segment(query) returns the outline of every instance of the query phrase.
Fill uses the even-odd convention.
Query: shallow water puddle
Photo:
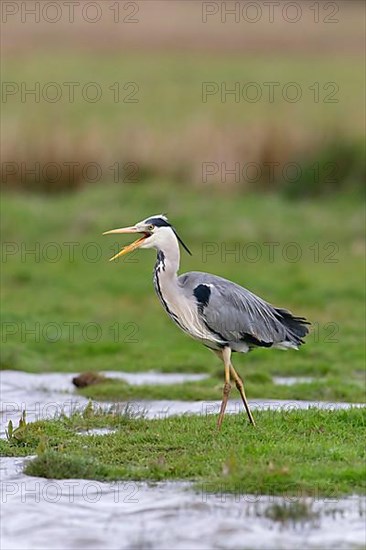
[[[117,430],[109,428],[94,428],[92,429],[82,430],[77,432],[76,431],[77,435],[84,435],[107,435],[113,433],[115,433]]]
[[[0,414],[0,437],[5,437],[5,430],[10,419],[16,427],[22,411],[26,409],[26,417],[28,422],[52,418],[62,413],[68,415],[77,410],[81,410],[88,404],[88,399],[78,394],[73,387],[72,379],[76,374],[64,373],[57,373],[35,374],[9,370],[1,372],[1,392],[2,402]],[[180,414],[218,414],[221,401],[172,401],[167,399],[159,401],[142,400],[117,404],[109,402],[96,403],[106,409],[113,407],[122,413],[127,407],[130,413],[144,416],[148,418],[160,418]],[[259,399],[249,400],[252,410],[265,409],[278,410],[306,409],[311,406],[326,409],[345,409],[354,406],[363,406],[356,404],[323,402]],[[162,383],[174,383],[201,379],[206,375],[179,374],[106,372],[107,376],[123,378],[131,383]],[[229,400],[227,412],[233,414],[242,412],[243,408],[240,400]]]
[[[193,381],[199,381],[208,378],[208,375],[204,374],[161,373],[150,371],[152,372],[131,373],[123,372],[107,371],[104,375],[116,378],[120,378],[133,385],[163,385],[176,384]]]
[[[276,497],[240,494],[240,487],[235,495],[212,494],[209,486],[202,486],[195,491],[184,483],[165,483],[152,484],[127,482],[103,483],[90,480],[49,480],[27,476],[22,473],[24,459],[3,458],[1,471],[2,503],[1,539],[3,550],[48,549],[57,541],[57,548],[66,550],[81,549],[184,549],[230,548],[257,549],[322,549],[337,548],[337,550],[362,547],[364,541],[365,499],[354,497],[343,499],[314,500],[310,506],[315,518],[300,522],[278,523],[266,517],[266,509],[276,503],[283,503],[284,499]]]
[[[284,377],[278,376],[272,378],[273,383],[277,385],[283,385],[290,386],[298,384],[310,383],[314,381],[314,377]]]
[[[26,410],[28,423],[41,419],[52,418],[61,413],[68,415],[77,410],[81,410],[88,403],[88,399],[78,394],[74,388],[72,380],[77,374],[67,373],[50,373],[36,374],[19,371],[4,370],[0,372],[2,402],[0,414],[0,437],[5,437],[5,429],[10,419],[17,424],[23,410]],[[146,384],[172,384],[200,380],[206,378],[206,374],[166,374],[150,372],[144,373],[129,373],[110,371],[103,372],[107,377],[121,378],[131,384],[141,385]],[[143,411],[143,407],[134,403],[128,406],[130,410]],[[102,402],[101,407],[111,407],[111,403]],[[121,412],[125,409],[123,405]]]

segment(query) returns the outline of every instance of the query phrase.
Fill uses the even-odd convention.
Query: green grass
[[[353,409],[346,411],[321,411],[317,410],[282,412],[257,412],[257,429],[249,425],[244,414],[226,416],[221,433],[216,430],[216,416],[184,416],[153,420],[98,412],[89,407],[82,414],[29,424],[14,432],[10,441],[0,441],[1,454],[8,456],[25,456],[38,453],[37,457],[26,465],[26,474],[51,478],[87,478],[103,480],[129,479],[134,480],[186,480],[196,482],[204,492],[234,492],[305,496],[310,495],[316,497],[365,492],[365,464],[364,460],[365,410]],[[80,435],[80,431],[96,427],[111,427],[116,431],[106,435]]]
[[[220,361],[205,348],[182,333],[164,313],[154,293],[151,277],[155,251],[140,251],[123,261],[109,264],[108,259],[127,239],[102,236],[103,230],[130,224],[151,214],[166,211],[193,252],[192,258],[182,252],[181,271],[200,270],[218,274],[245,286],[277,306],[287,307],[297,314],[306,316],[313,324],[313,331],[300,351],[256,350],[247,355],[235,354],[234,363],[247,381],[249,397],[262,397],[361,400],[364,389],[364,273],[363,206],[351,197],[330,197],[325,201],[292,202],[272,195],[264,196],[225,194],[180,188],[178,202],[176,187],[151,181],[144,185],[123,188],[112,184],[87,189],[79,193],[54,197],[36,195],[4,194],[2,201],[3,266],[2,271],[2,368],[25,370],[31,372],[73,372],[109,370],[183,372],[206,372],[214,378],[207,384],[197,383],[171,388],[149,388],[149,396],[175,395],[190,398],[219,398],[222,372]],[[314,384],[292,387],[274,387],[270,378],[276,375],[315,376]],[[248,243],[257,243],[263,256],[256,262],[224,252],[235,247],[242,253]],[[296,263],[287,262],[281,253],[289,242],[297,242],[303,257]],[[104,398],[117,398],[122,387],[104,386]],[[204,258],[205,243],[216,243],[218,252]],[[328,243],[335,243],[335,263],[327,263],[331,249],[325,249]],[[58,262],[49,261],[47,255],[55,251],[53,242],[61,253]],[[90,259],[96,249],[100,256],[95,262],[88,260],[88,243],[94,243],[97,248],[90,248]],[[264,243],[277,242],[273,262]],[[17,247],[15,254],[6,256],[7,247]],[[68,252],[71,242],[76,243],[73,258]],[[313,254],[319,245],[319,261]],[[87,392],[100,392],[96,386]],[[132,393],[141,390],[129,388]],[[74,323],[74,335],[70,327]]]

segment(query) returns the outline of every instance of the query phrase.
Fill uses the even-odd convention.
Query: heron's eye
[[[154,226],[155,225],[151,224],[149,225],[148,226],[148,230],[152,232],[154,230]]]

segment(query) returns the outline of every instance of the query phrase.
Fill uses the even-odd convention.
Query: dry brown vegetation
[[[319,2],[319,24],[310,2],[297,2],[302,17],[292,25],[282,16],[288,3],[280,1],[271,24],[268,10],[259,2],[261,17],[255,24],[247,22],[243,15],[247,2],[226,2],[227,8],[239,5],[239,21],[229,15],[223,24],[220,12],[203,20],[203,2],[148,0],[130,3],[120,2],[120,22],[114,23],[113,2],[98,2],[102,15],[96,23],[87,22],[81,15],[87,2],[82,0],[75,9],[73,23],[64,5],[60,20],[51,25],[42,14],[39,23],[31,14],[22,22],[22,11],[34,8],[34,2],[11,2],[17,12],[3,20],[2,33],[4,80],[47,81],[55,66],[62,66],[57,74],[60,79],[90,78],[90,65],[83,74],[85,62],[95,66],[93,77],[113,80],[119,74],[133,74],[140,59],[160,59],[160,51],[176,56],[177,71],[165,67],[166,58],[162,57],[157,73],[146,76],[146,94],[156,94],[151,102],[139,105],[132,116],[120,106],[80,105],[80,111],[62,105],[20,104],[18,97],[3,106],[2,145],[2,184],[12,188],[54,192],[79,188],[93,181],[115,181],[134,184],[150,176],[193,185],[225,183],[226,190],[231,186],[258,190],[284,189],[294,194],[316,193],[345,187],[351,182],[359,188],[365,176],[362,152],[363,113],[360,109],[360,80],[352,77],[361,65],[364,52],[364,3],[356,1]],[[207,112],[202,104],[199,86],[206,59],[211,59],[210,69],[218,79],[243,79],[250,74],[265,81],[268,76],[268,60],[273,56],[279,80],[292,81],[297,58],[305,59],[306,83],[322,80],[327,60],[344,59],[330,75],[341,85],[341,106],[300,104],[294,112],[291,105],[271,106],[270,117],[268,105],[220,105],[219,99]],[[301,173],[292,186],[282,171],[289,162],[297,164]],[[239,174],[225,176],[225,172],[234,169],[239,164]],[[197,52],[201,65],[194,66],[192,52]],[[117,161],[120,167],[118,177],[112,167]],[[98,166],[97,170],[84,170],[90,163]],[[314,164],[320,167],[319,176],[314,176]],[[234,59],[236,67],[228,72],[227,68]],[[223,3],[213,2],[214,8],[222,9]],[[207,161],[212,172],[206,175]],[[51,9],[45,16],[55,17]],[[160,114],[164,122],[155,123]],[[103,59],[111,63],[106,69]],[[66,163],[75,163],[71,170]]]
[[[69,10],[65,7],[60,12],[60,20],[53,24],[44,19],[54,19],[57,14],[51,10],[37,23],[32,16],[26,17],[26,25],[21,22],[21,3],[31,9],[36,2],[29,0],[25,2],[17,0],[19,10],[15,16],[9,15],[3,29],[3,54],[26,55],[36,48],[48,47],[74,50],[110,51],[165,50],[253,54],[257,53],[280,52],[287,54],[335,54],[364,55],[364,6],[361,0],[340,0],[328,3],[320,1],[318,15],[311,6],[315,3],[308,1],[297,1],[298,13],[290,9],[286,10],[286,0],[277,1],[273,14],[273,23],[270,22],[269,7],[256,1],[258,8],[246,8],[248,1],[226,1],[228,11],[238,5],[238,15],[224,15],[224,9],[220,7],[221,1],[212,3],[219,7],[217,14],[203,16],[204,2],[193,0],[138,0],[130,3],[131,7],[121,0],[120,4],[119,23],[114,22],[115,13],[110,7],[116,3],[105,0],[98,1],[101,11],[100,19],[95,23],[88,22],[82,14],[87,0],[80,0],[74,11],[74,22],[70,23]],[[291,25],[286,18],[299,20]],[[89,18],[96,16],[90,9]]]
[[[154,130],[148,127],[128,128],[114,136],[91,130],[81,139],[65,128],[58,128],[50,135],[44,136],[38,133],[28,139],[16,132],[8,133],[3,152],[3,185],[15,189],[55,192],[78,189],[85,185],[106,182],[125,184],[135,184],[147,178],[162,178],[170,181],[194,185],[225,185],[225,190],[239,187],[245,190],[257,190],[261,191],[284,190],[294,195],[318,194],[346,186],[354,180],[358,188],[365,178],[365,171],[362,159],[362,150],[357,143],[346,142],[330,136],[318,135],[288,127],[286,132],[281,132],[278,128],[253,125],[245,128],[230,126],[225,128],[202,122],[187,127],[179,133]]]

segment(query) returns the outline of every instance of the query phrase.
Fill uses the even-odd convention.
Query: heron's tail
[[[303,317],[297,317],[287,310],[286,309],[276,308],[277,317],[286,328],[288,333],[289,341],[293,342],[296,345],[300,345],[304,343],[303,338],[310,332],[308,327],[311,323]]]

